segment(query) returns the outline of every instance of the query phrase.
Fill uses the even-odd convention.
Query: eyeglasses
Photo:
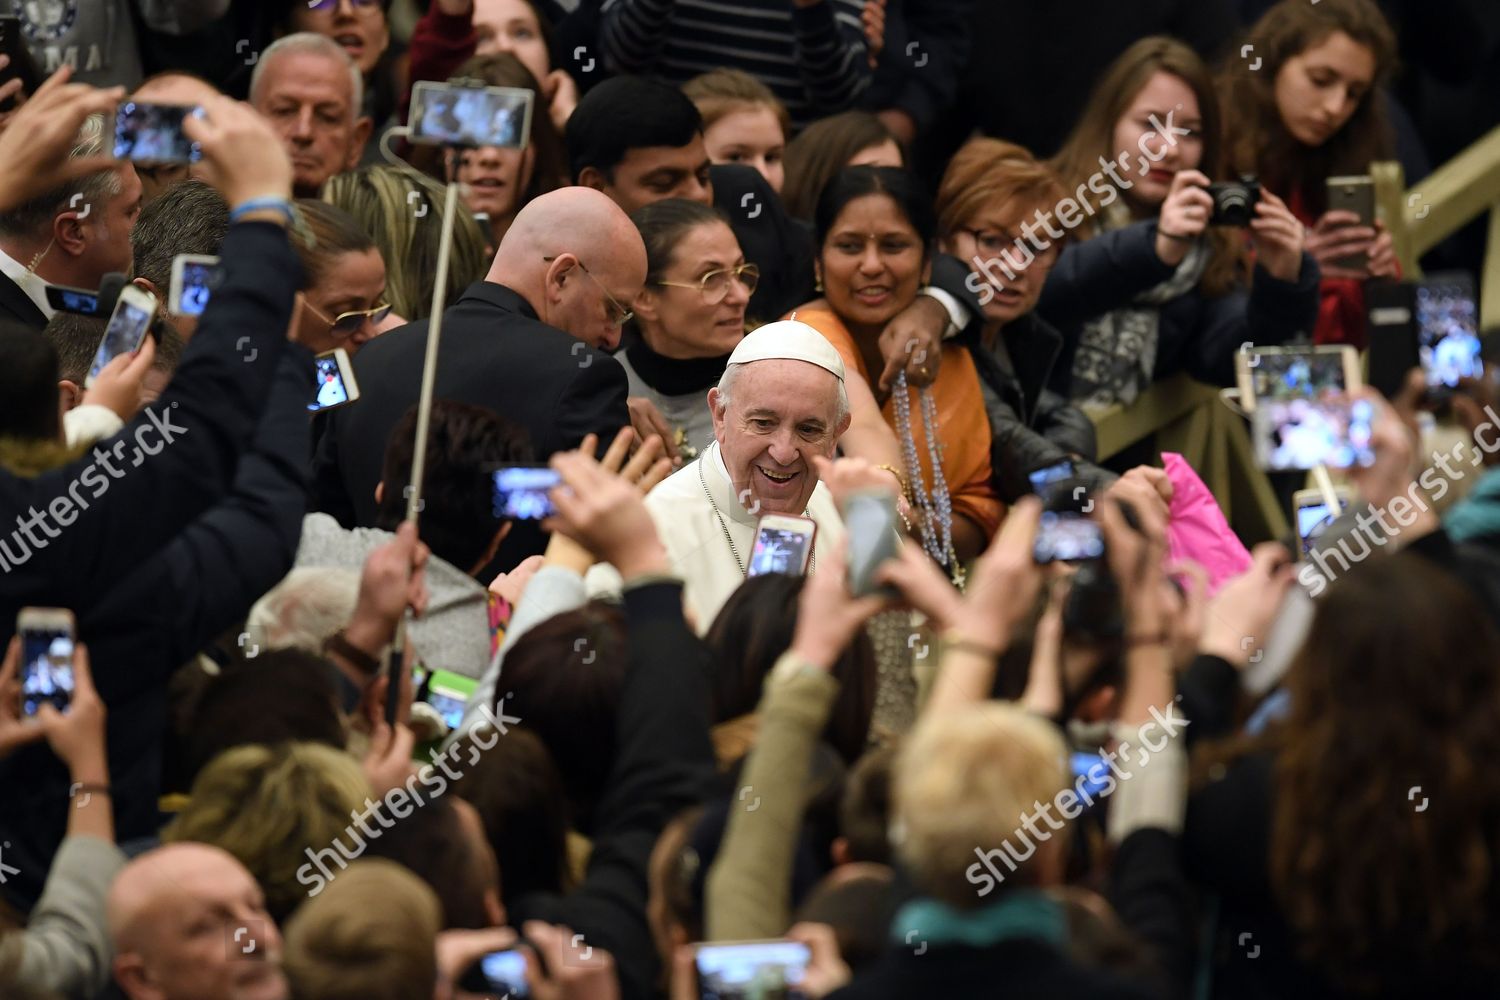
[[[581,260],[577,259],[578,267],[598,286],[606,301],[607,313],[607,319],[611,326],[621,327],[630,321],[634,316],[633,310],[626,307],[613,297],[609,291],[588,269]],[[544,262],[550,263],[556,260],[559,255],[550,255],[542,257]]]
[[[731,280],[739,282],[752,295],[758,285],[759,269],[754,263],[745,263],[733,268],[710,271],[695,282],[680,282],[660,280],[653,283],[659,286],[666,286],[700,290],[706,304],[717,304],[726,298],[730,288]]]
[[[338,337],[347,337],[359,331],[367,321],[373,325],[378,325],[390,315],[393,307],[389,304],[381,304],[367,310],[357,310],[344,312],[330,320],[310,302],[306,302],[307,307],[322,321],[330,325],[330,333]]]
[[[988,231],[976,228],[960,227],[956,231],[970,235],[979,251],[990,258],[1005,258],[1013,267],[1025,266],[1027,255],[1018,248],[1024,243],[1030,244],[1030,255],[1045,267],[1056,257],[1059,248],[1055,241],[1040,237],[1029,239],[1022,235],[1011,234],[1003,231]],[[1051,244],[1042,250],[1039,240]]]

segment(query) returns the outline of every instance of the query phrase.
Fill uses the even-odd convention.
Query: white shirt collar
[[[56,315],[57,310],[51,307],[46,295],[46,282],[0,249],[0,272],[18,286],[49,320]]]

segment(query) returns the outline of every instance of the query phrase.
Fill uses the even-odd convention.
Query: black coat
[[[39,331],[43,330],[47,324],[47,317],[24,291],[7,275],[0,273],[0,319],[12,320]]]
[[[545,323],[518,293],[497,283],[481,281],[471,285],[445,314],[433,397],[487,407],[528,432],[535,460],[544,463],[553,453],[577,447],[586,433],[598,434],[603,448],[629,420],[626,404],[627,381],[623,368],[610,356]],[[380,481],[389,435],[404,414],[418,401],[427,341],[428,322],[424,319],[381,335],[364,346],[353,360],[360,400],[326,414],[314,464],[314,508],[331,514],[345,527],[376,525],[375,487]],[[545,549],[544,535],[534,524],[517,522],[501,547],[495,564],[503,569]]]

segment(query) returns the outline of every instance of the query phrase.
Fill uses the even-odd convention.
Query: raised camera
[[[1209,221],[1209,225],[1247,227],[1254,216],[1254,208],[1260,198],[1260,185],[1255,175],[1242,175],[1240,180],[1211,183],[1207,189],[1214,202],[1214,209]]]

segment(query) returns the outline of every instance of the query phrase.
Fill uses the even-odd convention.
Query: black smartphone
[[[548,492],[561,482],[559,473],[545,465],[510,465],[501,467],[493,471],[493,506],[495,517],[504,520],[542,520],[553,515],[555,510]]]
[[[17,78],[22,79],[22,91],[27,97],[34,93],[45,80],[24,41],[19,17],[11,15],[0,16],[0,53],[9,57],[9,63],[0,73],[0,85]],[[17,97],[12,97],[0,103],[0,111],[12,110],[18,105]]]
[[[183,122],[190,115],[202,116],[202,108],[195,106],[156,104],[128,101],[118,107],[114,137],[113,155],[118,159],[156,163],[195,163],[201,156],[200,146],[186,136],[183,129]]]
[[[57,311],[92,317],[97,317],[99,310],[100,294],[90,290],[57,285],[47,285],[46,294],[50,307]]]

